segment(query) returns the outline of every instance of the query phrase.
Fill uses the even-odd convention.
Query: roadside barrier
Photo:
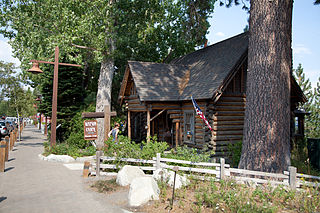
[[[8,162],[9,160],[9,152],[12,151],[14,146],[15,146],[15,142],[17,142],[18,134],[19,134],[19,130],[18,129],[14,129],[11,133],[10,131],[10,137],[8,136],[5,137],[5,140],[0,142],[0,172],[4,172],[5,170],[5,162]],[[22,124],[21,126],[20,133],[21,133],[23,129]]]
[[[9,153],[9,144],[10,146],[9,136],[6,136],[5,139],[6,144],[5,151],[5,161],[7,162],[8,161]]]
[[[1,141],[0,144],[0,172],[4,172],[5,168],[5,157],[6,143],[5,141]]]

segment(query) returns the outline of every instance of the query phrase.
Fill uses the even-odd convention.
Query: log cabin
[[[128,112],[128,136],[136,142],[143,140],[150,136],[157,135],[159,140],[168,142],[172,147],[182,145],[198,148],[208,147],[216,152],[215,157],[229,156],[228,145],[242,140],[243,135],[244,115],[246,103],[246,78],[247,74],[248,34],[243,33],[173,60],[170,64],[149,62],[129,61],[124,76],[119,95],[120,104],[126,104]],[[292,121],[294,121],[294,113],[300,102],[305,102],[306,98],[292,75],[291,78],[291,103]],[[212,132],[196,114],[191,99],[192,95],[214,130]],[[290,127],[294,129],[295,124]],[[291,130],[293,135],[295,130]]]

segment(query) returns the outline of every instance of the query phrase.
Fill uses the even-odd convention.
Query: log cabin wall
[[[202,119],[197,115],[196,114],[192,103],[191,101],[189,102],[184,102],[182,105],[181,115],[182,117],[180,124],[181,128],[181,135],[180,139],[181,143],[190,147],[198,148],[202,148],[205,146],[205,142],[206,134],[208,133],[208,129]],[[202,101],[196,100],[198,105],[202,111],[205,115],[206,117],[207,109],[207,103],[206,101]],[[192,134],[190,135],[189,133],[188,135],[188,131]]]
[[[245,63],[239,69],[234,77],[229,83],[222,95],[216,103],[209,102],[208,106],[209,112],[209,116],[212,120],[213,125],[212,126],[214,130],[212,133],[212,136],[210,140],[210,145],[215,152],[215,157],[228,157],[233,154],[229,152],[228,148],[228,144],[233,144],[242,141],[243,133],[244,117],[246,97],[245,96],[246,74],[247,68]]]

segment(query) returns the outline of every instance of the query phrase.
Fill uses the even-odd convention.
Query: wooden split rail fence
[[[97,151],[95,163],[91,165],[91,174],[96,176],[111,174],[116,174],[113,173],[102,171],[107,169],[116,170],[122,168],[116,164],[109,163],[117,161],[126,162],[130,164],[138,164],[139,168],[145,171],[154,171],[161,168],[169,169],[173,169],[173,167],[178,166],[179,170],[193,175],[198,174],[194,177],[202,178],[206,178],[202,175],[206,174],[218,181],[225,179],[233,179],[241,183],[251,183],[262,184],[269,183],[273,185],[283,185],[288,186],[291,188],[299,188],[302,186],[307,186],[320,187],[320,177],[297,173],[297,169],[294,167],[289,167],[289,171],[285,171],[283,174],[279,173],[271,173],[247,170],[234,168],[230,168],[230,165],[225,163],[225,159],[220,157],[220,163],[200,162],[195,162],[175,159],[161,158],[160,152],[151,160],[127,158],[120,158],[102,156],[102,151]]]
[[[4,141],[0,141],[0,172],[5,172],[5,163],[9,161],[9,152],[12,151],[14,146],[15,146],[15,142],[17,142],[18,134],[18,129],[16,128],[10,133],[10,137],[6,135]],[[21,133],[25,125],[25,122],[24,125],[21,125],[20,132]]]

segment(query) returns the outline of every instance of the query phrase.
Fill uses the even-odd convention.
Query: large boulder
[[[60,162],[67,163],[74,162],[75,160],[75,159],[67,155],[59,155],[49,154],[51,155],[47,156],[44,160],[55,162]]]
[[[125,186],[130,185],[133,180],[134,179],[138,177],[144,177],[146,176],[143,171],[139,168],[135,166],[126,165],[118,172],[116,181],[118,185]]]
[[[174,183],[174,171],[170,171],[166,169],[156,169],[153,174],[153,178],[156,180],[160,180],[165,182],[172,187],[173,187]],[[182,176],[178,174],[176,174],[175,189],[178,189],[189,184],[189,180],[184,176]]]
[[[131,182],[130,187],[128,198],[129,205],[135,207],[140,206],[146,203],[150,200],[159,200],[159,197],[160,191],[156,182],[153,177],[139,177],[137,178],[136,178]]]

